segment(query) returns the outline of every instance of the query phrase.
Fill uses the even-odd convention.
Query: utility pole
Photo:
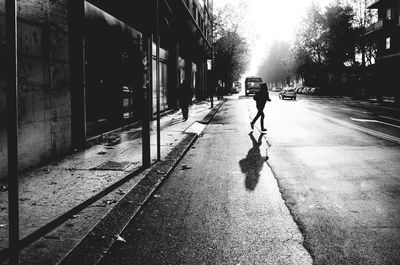
[[[17,64],[17,8],[16,0],[6,0],[5,3],[6,40],[7,58],[7,106],[8,128],[8,196],[9,218],[9,242],[10,264],[15,265],[19,264],[19,217],[18,182],[18,87]]]

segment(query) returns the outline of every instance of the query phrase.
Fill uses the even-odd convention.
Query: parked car
[[[263,82],[261,77],[250,76],[252,77],[247,77],[245,80],[245,95],[253,94],[257,93],[260,89],[260,87]]]
[[[314,95],[322,95],[323,93],[322,89],[319,87],[315,87]]]
[[[310,95],[314,94],[315,90],[315,87],[311,87],[308,91],[307,95],[308,94],[310,94]]]
[[[282,89],[283,88],[277,87],[273,87],[271,90],[275,92],[280,92]]]
[[[306,87],[302,90],[302,94],[308,94],[308,93],[311,88],[312,87]]]
[[[307,94],[307,93],[310,88],[311,87],[304,86],[303,87],[300,92],[302,94]]]
[[[296,94],[301,93],[301,91],[304,87],[305,86],[301,86],[296,88],[295,89]]]
[[[282,89],[279,94],[279,98],[283,100],[283,99],[288,98],[294,99],[295,101],[296,97],[296,93],[294,88],[288,87],[286,87]]]

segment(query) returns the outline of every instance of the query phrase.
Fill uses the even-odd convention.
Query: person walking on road
[[[262,83],[260,89],[255,95],[253,98],[256,102],[256,106],[258,111],[256,115],[250,124],[252,130],[254,130],[254,125],[258,118],[260,118],[261,129],[261,133],[265,133],[267,131],[264,127],[264,118],[265,116],[263,110],[267,101],[271,101],[270,96],[269,98],[268,88],[266,83]]]
[[[184,79],[178,89],[178,95],[179,105],[182,111],[183,119],[186,121],[188,118],[188,106],[192,99],[192,91],[187,80],[185,79]]]

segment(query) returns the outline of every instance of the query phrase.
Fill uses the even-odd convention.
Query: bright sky
[[[242,12],[246,12],[245,19],[243,23],[245,32],[249,33],[247,37],[251,44],[252,58],[249,70],[245,75],[252,75],[256,74],[257,68],[263,58],[269,44],[274,40],[279,40],[292,41],[294,38],[294,34],[296,27],[303,16],[306,10],[311,4],[313,0],[214,0],[214,7],[219,8],[228,3],[235,5],[242,1],[247,4],[247,9]],[[324,7],[334,0],[314,0],[315,3],[323,7]]]

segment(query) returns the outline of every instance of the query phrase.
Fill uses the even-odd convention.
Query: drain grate
[[[96,167],[92,168],[92,170],[112,170],[121,171],[128,167],[131,163],[132,162],[125,161],[121,162],[111,161],[107,161],[103,163]]]

